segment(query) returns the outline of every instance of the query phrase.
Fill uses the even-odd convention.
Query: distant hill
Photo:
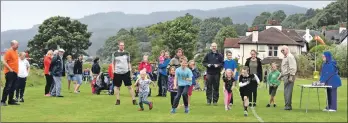
[[[246,23],[251,26],[253,19],[261,13],[266,11],[271,12],[279,10],[283,10],[288,15],[298,13],[306,13],[307,8],[300,7],[291,5],[279,4],[270,4],[266,5],[260,4],[254,4],[256,5],[251,5],[232,7],[222,8],[204,11],[202,10],[195,10],[173,11],[154,12],[149,14],[126,14],[122,12],[116,12],[98,13],[86,16],[78,20],[83,23],[88,25],[88,30],[94,33],[91,38],[92,45],[87,52],[91,55],[95,55],[97,50],[102,47],[106,39],[111,36],[116,34],[119,29],[151,25],[160,22],[171,20],[177,18],[175,17],[184,16],[187,12],[194,16],[203,19],[211,17],[231,17],[234,23]],[[1,40],[2,44],[1,49],[9,47],[9,42],[14,39],[18,40],[20,43],[19,50],[22,51],[26,49],[28,40],[29,40],[36,34],[38,29],[38,25],[34,25],[31,29],[14,30],[10,30],[1,32]]]

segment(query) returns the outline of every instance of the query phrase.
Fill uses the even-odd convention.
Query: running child
[[[154,86],[154,84],[150,79],[146,78],[147,74],[145,70],[141,70],[143,71],[140,71],[140,79],[137,80],[135,84],[136,85],[139,87],[139,103],[140,109],[137,111],[143,111],[144,109],[143,104],[145,104],[149,105],[149,109],[150,111],[153,107],[153,103],[147,100],[148,96],[148,95],[150,91],[149,85],[152,83]]]
[[[175,73],[176,68],[173,66],[169,68],[168,84],[168,92],[170,92],[171,104],[172,107],[173,105],[173,104],[175,97],[177,94],[177,89],[174,89],[174,85]]]
[[[244,111],[244,116],[248,116],[248,109],[247,111],[249,104],[249,99],[252,95],[252,83],[258,83],[259,85],[260,81],[258,77],[256,76],[258,75],[252,74],[250,75],[249,71],[249,67],[246,66],[242,68],[240,77],[239,78],[239,84],[240,90],[239,88],[240,94],[240,95],[243,101]]]
[[[280,84],[280,83],[279,79],[281,74],[280,73],[277,69],[277,64],[275,63],[273,63],[271,64],[272,70],[268,75],[267,79],[268,79],[267,81],[269,86],[269,90],[270,100],[269,105],[268,103],[266,107],[270,107],[270,106],[273,102],[273,107],[276,107],[276,104],[274,98],[276,94],[277,89]]]
[[[228,50],[227,52],[226,50],[227,60],[224,61],[224,67],[222,73],[223,71],[223,80],[225,77],[225,72],[227,69],[231,69],[233,73],[233,75],[236,75],[237,69],[237,64],[235,60],[233,59],[232,58],[232,52]],[[233,96],[232,94],[230,101],[230,105],[234,104],[233,103]],[[235,79],[236,79],[234,76],[232,77]]]
[[[227,69],[225,72],[226,74],[224,79],[223,77],[224,85],[224,95],[225,99],[224,97],[225,109],[226,111],[231,109],[231,108],[229,104],[231,99],[232,99],[232,88],[236,87],[235,86],[235,81],[232,70],[231,69]]]
[[[187,59],[182,57],[180,60],[181,65],[180,67],[176,69],[175,74],[174,85],[174,89],[178,89],[178,91],[173,103],[171,113],[176,113],[176,108],[178,107],[179,101],[182,95],[184,101],[185,111],[185,113],[189,113],[188,99],[188,95],[187,93],[189,88],[192,84],[192,77],[193,75],[191,71],[187,66],[188,66]]]

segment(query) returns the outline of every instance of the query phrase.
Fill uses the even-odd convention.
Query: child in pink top
[[[165,51],[163,49],[160,53],[160,55],[158,59],[159,59],[159,63],[162,64],[164,62],[165,58]]]

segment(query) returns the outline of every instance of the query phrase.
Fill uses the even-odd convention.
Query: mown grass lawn
[[[101,95],[92,95],[89,83],[82,85],[80,94],[69,93],[67,90],[67,83],[64,77],[62,92],[65,98],[44,97],[44,85],[41,84],[26,88],[25,97],[25,102],[18,106],[11,106],[1,107],[1,122],[75,122],[79,121],[84,122],[128,122],[132,121],[139,122],[259,122],[250,109],[248,118],[243,116],[243,112],[242,103],[237,90],[234,90],[234,98],[235,102],[230,111],[225,111],[223,103],[223,94],[221,89],[219,102],[219,106],[206,106],[205,92],[194,91],[193,93],[189,115],[184,113],[183,108],[179,108],[176,114],[170,114],[170,99],[168,95],[166,98],[160,97],[151,97],[148,99],[154,102],[154,109],[149,111],[146,106],[146,110],[142,112],[136,110],[140,107],[132,105],[130,95],[125,87],[121,87],[121,106],[115,106],[115,96],[111,96],[104,93]],[[308,114],[305,110],[308,89],[304,91],[302,109],[299,108],[300,90],[298,86],[294,86],[293,101],[293,111],[287,111],[283,110],[284,101],[283,94],[283,84],[278,90],[276,98],[277,107],[266,108],[269,99],[268,92],[264,87],[259,88],[258,93],[258,105],[255,109],[258,116],[265,122],[342,122],[347,122],[347,79],[343,79],[343,86],[338,89],[338,111],[329,113],[320,111],[325,107],[326,98],[324,89],[320,89],[320,102],[321,106],[319,111],[316,89],[311,91]],[[29,78],[30,83],[44,83],[44,77],[35,75]],[[304,80],[298,79],[295,84],[310,84],[312,80]],[[157,88],[152,87],[153,91],[152,95],[156,95]]]

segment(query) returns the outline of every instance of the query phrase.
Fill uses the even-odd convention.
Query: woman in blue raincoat
[[[335,112],[337,109],[337,88],[341,86],[341,81],[340,77],[338,73],[339,72],[336,61],[333,58],[330,52],[328,51],[327,51],[323,53],[323,57],[322,57],[324,62],[323,63],[321,71],[320,80],[321,83],[325,83],[325,85],[332,86],[332,88],[328,88],[327,91],[328,99],[327,97],[328,104],[324,110],[322,111],[326,111]]]

